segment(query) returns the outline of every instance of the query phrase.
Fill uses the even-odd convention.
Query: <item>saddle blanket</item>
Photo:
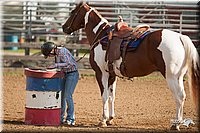
[[[148,30],[150,31],[145,32],[141,37],[136,40],[128,40],[129,42],[128,41],[127,51],[128,49],[135,50],[146,36],[152,32],[153,31]],[[108,37],[103,38],[101,41],[100,39],[100,43],[103,45],[106,45],[108,42]],[[123,40],[120,45],[120,49],[122,50],[124,46],[127,42],[127,40]]]
[[[128,43],[128,44],[127,48],[136,49],[145,37],[150,33],[152,32],[148,31],[144,33],[141,37],[136,40],[130,40]],[[125,44],[126,42],[127,44],[127,40],[123,40],[121,44],[121,47],[122,49]]]

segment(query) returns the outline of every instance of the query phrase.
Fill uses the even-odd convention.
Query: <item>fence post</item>
[[[162,13],[162,17],[163,25],[167,24],[166,23],[166,15],[165,10],[162,5],[163,12]]]
[[[32,10],[29,10],[30,13],[29,20],[28,35],[27,39],[29,43],[31,42],[32,34],[31,30],[32,24]],[[30,48],[27,48],[26,46],[25,51],[25,55],[30,55]]]
[[[129,12],[130,16],[130,27],[133,27],[133,13],[131,12]]]
[[[180,33],[182,33],[182,26],[183,14],[181,12],[180,17],[179,30]]]

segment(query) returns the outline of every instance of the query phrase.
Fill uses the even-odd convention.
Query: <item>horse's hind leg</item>
[[[171,74],[167,74],[166,77],[166,78],[168,85],[172,92],[176,102],[176,117],[171,126],[171,129],[179,130],[179,126],[181,123],[183,119],[183,108],[186,96],[185,90],[184,89],[183,78],[186,72],[184,69],[179,76]]]

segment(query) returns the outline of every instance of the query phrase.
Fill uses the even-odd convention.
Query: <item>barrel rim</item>
[[[64,72],[60,71],[55,70],[57,71],[46,71],[43,69],[35,69],[25,68],[25,72],[24,72],[26,76],[30,77],[41,78],[63,78],[64,76]]]

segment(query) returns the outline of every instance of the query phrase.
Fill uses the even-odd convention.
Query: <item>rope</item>
[[[84,54],[84,55],[77,60],[75,61],[78,62],[83,59],[86,55],[87,53]]]
[[[108,24],[106,22],[106,24],[99,32],[95,37],[95,38],[91,44],[90,51],[93,49],[96,44],[100,42],[100,40],[104,39],[104,38],[108,36],[105,36],[100,39],[96,41],[96,40],[99,36],[100,34],[105,28]],[[84,58],[87,53],[86,53],[75,62],[78,62],[82,59]]]

